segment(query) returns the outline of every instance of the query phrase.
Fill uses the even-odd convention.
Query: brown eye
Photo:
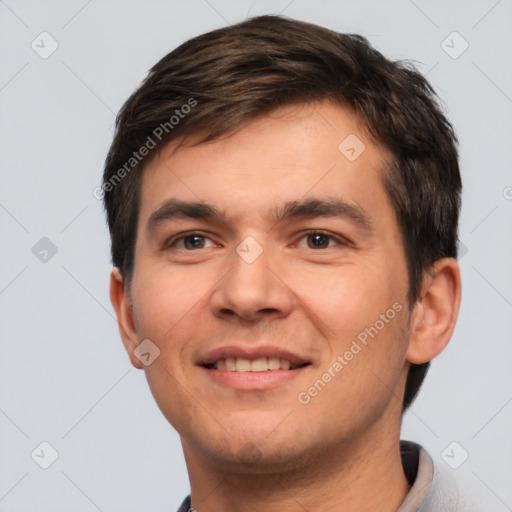
[[[174,238],[167,244],[166,249],[178,249],[188,251],[192,251],[206,248],[207,241],[214,245],[212,241],[207,237],[199,233],[188,233]]]
[[[325,249],[334,247],[339,246],[347,246],[350,244],[341,237],[336,237],[326,232],[314,230],[311,230],[302,235],[300,239],[307,239],[306,245],[303,245],[301,241],[298,245],[298,247],[305,247],[309,249]]]
[[[329,244],[329,239],[332,238],[327,235],[320,233],[316,233],[318,234],[311,234],[307,235],[308,240],[312,242],[311,243],[307,245],[311,248],[327,248]]]
[[[184,244],[184,246],[188,249],[194,249],[203,248],[204,246],[204,237],[203,237],[199,235],[192,235],[183,238]]]

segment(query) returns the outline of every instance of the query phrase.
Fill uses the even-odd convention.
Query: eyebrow
[[[336,217],[351,221],[368,231],[373,231],[371,219],[364,209],[355,204],[350,204],[340,198],[332,198],[322,199],[312,198],[307,200],[297,201],[289,201],[279,208],[275,209],[272,215],[272,219],[276,224],[287,220],[298,219],[310,219],[318,217]],[[152,231],[164,222],[176,219],[204,219],[212,221],[226,221],[226,212],[206,202],[192,201],[185,201],[177,199],[167,199],[149,218],[147,224],[148,231]]]

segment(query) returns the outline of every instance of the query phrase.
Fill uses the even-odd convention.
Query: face
[[[376,435],[398,429],[406,368],[405,357],[408,341],[407,269],[401,233],[381,179],[385,152],[370,139],[351,111],[326,101],[313,105],[287,107],[254,121],[228,138],[197,146],[169,144],[149,163],[143,175],[133,278],[130,291],[133,338],[124,342],[134,364],[144,369],[152,392],[162,412],[181,435],[186,454],[194,452],[220,464],[243,463],[261,457],[268,464],[290,464],[328,450],[347,449]],[[145,339],[161,352],[147,367],[139,363],[132,350]]]

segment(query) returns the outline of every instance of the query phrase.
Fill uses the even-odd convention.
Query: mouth
[[[291,371],[308,366],[312,363],[306,362],[297,364],[293,364],[290,360],[273,356],[262,357],[251,359],[240,357],[236,357],[221,358],[213,362],[200,365],[211,370],[224,370],[232,372],[250,372],[257,373],[281,370]]]
[[[298,378],[309,371],[309,367],[313,367],[313,362],[277,347],[264,347],[252,348],[236,346],[232,346],[213,350],[197,363],[211,383],[239,391],[264,391]]]

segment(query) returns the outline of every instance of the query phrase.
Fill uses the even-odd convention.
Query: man
[[[455,136],[427,81],[408,64],[389,62],[360,36],[339,34],[321,27],[276,16],[262,16],[191,39],[162,59],[123,106],[105,166],[103,189],[112,243],[111,299],[117,315],[122,339],[133,366],[144,369],[151,391],[163,414],[180,434],[192,490],[180,509],[205,512],[265,510],[396,511],[465,510],[453,485],[433,467],[431,458],[418,444],[400,441],[401,417],[417,393],[431,360],[444,349],[452,334],[459,309],[461,288],[457,254],[457,231],[461,187]]]

